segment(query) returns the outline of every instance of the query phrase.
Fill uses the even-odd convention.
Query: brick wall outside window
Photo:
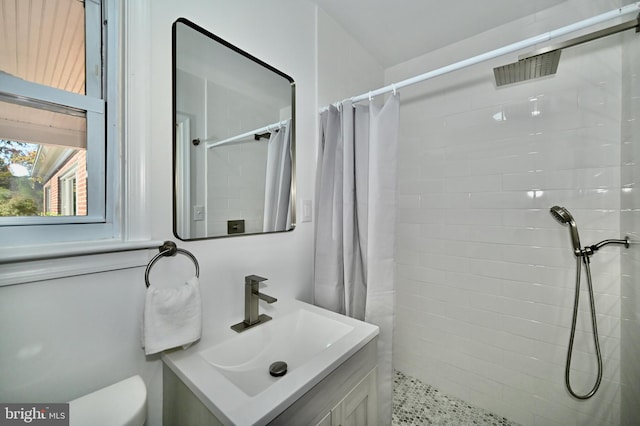
[[[46,188],[48,188],[50,199],[48,203],[45,199],[43,205],[49,207],[49,211],[43,212],[46,214],[57,215],[61,215],[61,198],[60,177],[66,175],[71,170],[75,168],[76,172],[76,215],[83,216],[87,214],[87,183],[86,160],[86,150],[80,150],[75,153],[70,158],[44,185],[45,191],[42,191],[45,197],[47,192]]]

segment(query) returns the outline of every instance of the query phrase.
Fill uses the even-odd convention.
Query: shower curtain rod
[[[640,2],[636,2],[590,18],[517,42],[508,45],[479,55],[474,56],[452,64],[383,87],[360,95],[345,99],[337,103],[341,103],[349,100],[354,103],[369,99],[379,95],[391,92],[395,93],[396,90],[431,79],[438,76],[462,69],[525,48],[534,46],[539,43],[545,42],[558,37],[629,14],[640,12]],[[326,107],[320,110],[326,110]]]
[[[207,149],[238,141],[244,140],[248,137],[258,135],[262,133],[275,131],[281,128],[286,125],[289,119],[274,123],[254,130],[238,135],[212,143],[207,143],[206,146]]]

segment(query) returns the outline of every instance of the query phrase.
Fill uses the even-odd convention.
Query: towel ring
[[[149,278],[149,274],[151,269],[156,262],[162,257],[170,256],[174,256],[178,253],[182,253],[188,257],[192,260],[195,266],[196,272],[196,277],[199,277],[199,265],[197,260],[194,255],[190,252],[184,249],[178,248],[174,242],[170,241],[165,241],[163,245],[159,247],[159,253],[154,256],[148,264],[145,271],[145,281],[147,289],[150,285]]]

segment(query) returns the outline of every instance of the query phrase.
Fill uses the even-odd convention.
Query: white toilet
[[[147,394],[146,387],[140,376],[137,375],[124,380],[73,400],[69,402],[69,426],[142,426],[146,419],[146,406]]]

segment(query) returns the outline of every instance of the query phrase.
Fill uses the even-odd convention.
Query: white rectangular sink
[[[229,328],[230,324],[221,327],[213,332],[209,344],[203,341],[185,351],[177,351],[163,354],[163,360],[219,420],[226,424],[244,425],[265,424],[269,422],[375,337],[378,333],[378,327],[298,301],[280,301],[272,305],[269,314],[274,319],[238,334]],[[277,361],[287,362],[287,373],[281,377],[272,377],[269,372],[270,365]]]
[[[220,343],[206,350],[199,352],[201,356],[218,370],[230,381],[250,397],[260,393],[281,379],[270,375],[269,368],[272,363],[283,360],[287,365],[287,374],[295,371],[312,358],[354,329],[354,325],[350,325],[305,309],[298,309],[281,317],[246,331],[232,339]]]

